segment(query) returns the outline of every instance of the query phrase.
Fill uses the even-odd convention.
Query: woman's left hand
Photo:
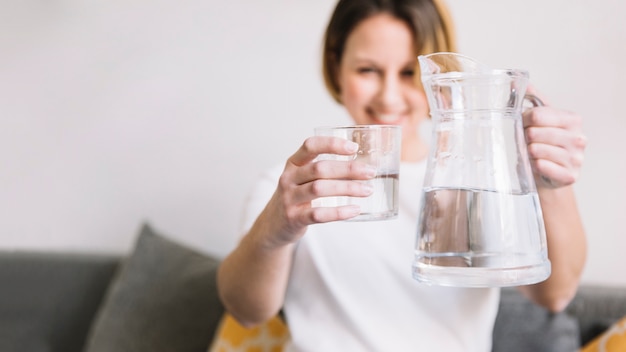
[[[584,158],[584,153],[587,143],[587,138],[582,132],[582,119],[578,114],[544,105],[526,110],[523,114],[523,122],[530,162],[535,175],[535,180],[538,188],[557,188],[573,184],[578,178]],[[546,100],[537,94],[533,89],[529,87],[529,93],[539,97],[545,104]]]

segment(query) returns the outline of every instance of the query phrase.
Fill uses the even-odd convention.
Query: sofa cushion
[[[617,322],[613,324],[604,332],[595,338],[581,349],[581,352],[621,352],[626,351],[626,315]]]
[[[575,298],[569,305],[566,310],[570,315],[575,316],[578,320],[581,332],[581,345],[586,345],[593,339],[607,330],[616,322],[626,315],[626,287],[612,286],[585,285],[580,287]]]
[[[273,317],[264,323],[251,328],[246,328],[236,321],[233,316],[226,312],[222,318],[214,339],[208,352],[222,352],[249,351],[283,351],[290,338],[289,330],[283,318],[280,314]]]
[[[493,352],[524,352],[528,351],[539,352],[570,352],[579,350],[580,335],[577,320],[564,312],[558,313],[552,313],[528,300],[516,288],[503,288],[501,292],[501,297],[499,309],[494,328],[493,339]]]
[[[113,282],[89,334],[85,352],[164,351],[206,351],[223,312],[223,308],[216,293],[216,270],[220,261],[216,259],[193,250],[155,233],[149,225],[143,225],[134,250],[122,266]]]

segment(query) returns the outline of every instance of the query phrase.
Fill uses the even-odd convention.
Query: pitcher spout
[[[421,80],[430,105],[431,113],[476,110],[521,110],[529,76],[527,71],[518,69],[494,69],[468,56],[449,52],[440,52],[418,56]]]
[[[449,52],[438,52],[426,55],[420,55],[418,58],[422,77],[445,73],[454,72],[472,73],[476,74],[483,73],[487,73],[492,70],[487,66],[470,57],[461,54]]]

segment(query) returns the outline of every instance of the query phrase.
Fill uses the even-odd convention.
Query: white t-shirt
[[[294,262],[284,304],[284,311],[292,338],[288,351],[395,351],[445,351],[484,352],[491,351],[492,332],[499,300],[499,289],[454,288],[424,285],[412,278],[412,263],[423,179],[425,171],[425,163],[401,163],[399,217],[392,220],[368,222],[339,222],[312,225],[296,247]],[[248,229],[273,193],[283,167],[277,167],[265,173],[252,195],[248,204],[244,225]]]

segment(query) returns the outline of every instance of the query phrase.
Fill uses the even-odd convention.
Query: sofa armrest
[[[605,331],[613,324],[626,315],[626,287],[618,287],[594,285],[582,285],[579,289],[576,296],[566,309],[566,312],[577,319],[579,324],[581,335],[581,345],[587,344],[595,337]]]
[[[58,253],[8,252],[0,252],[0,351],[57,351],[78,352],[82,349],[87,332],[119,264],[119,258],[114,256]]]

